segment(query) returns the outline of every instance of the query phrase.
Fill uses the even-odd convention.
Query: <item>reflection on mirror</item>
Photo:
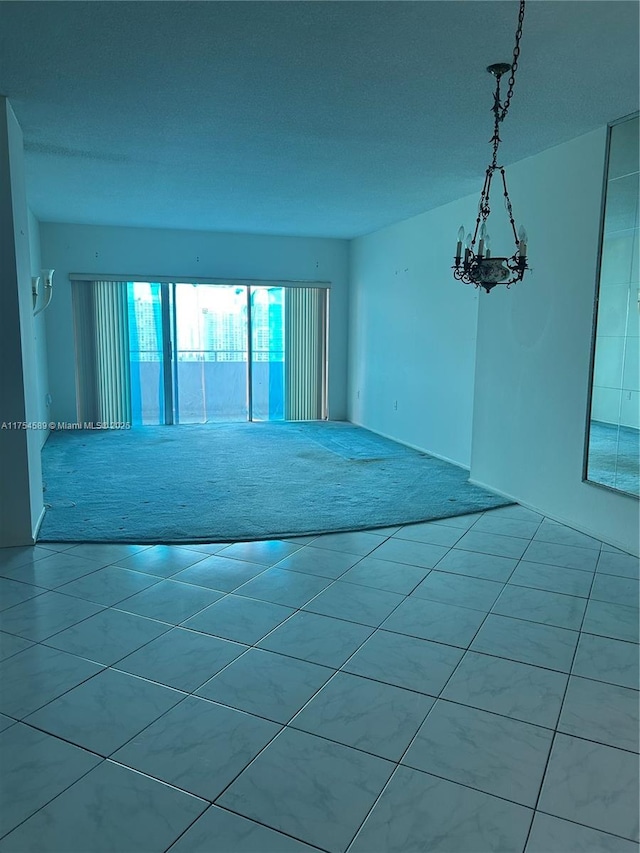
[[[640,481],[640,400],[639,371],[640,291],[638,253],[639,215],[639,121],[637,115],[609,126],[607,175],[605,186],[599,278],[594,329],[592,387],[585,467],[585,480],[638,496]]]

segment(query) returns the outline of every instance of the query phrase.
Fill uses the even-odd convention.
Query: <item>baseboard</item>
[[[401,445],[421,453],[423,453],[446,462],[464,470],[469,472],[470,468],[453,459],[402,440],[398,438],[380,431],[373,429],[355,421],[347,421],[354,425],[371,432],[381,437],[383,437]]]
[[[629,545],[609,538],[605,539],[600,536],[594,536],[593,530],[587,528],[559,515],[552,514],[538,506],[526,503],[519,499],[509,494],[481,481],[470,478],[468,482],[493,492],[543,516],[564,525],[593,538],[596,538],[627,553],[631,553],[635,556],[638,556],[638,552],[629,551]]]

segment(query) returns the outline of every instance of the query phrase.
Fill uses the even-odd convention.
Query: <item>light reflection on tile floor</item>
[[[437,522],[287,541],[177,546],[59,545],[0,550],[0,853],[165,853],[345,853],[491,853],[570,853],[578,851],[638,852],[638,559],[517,505]]]

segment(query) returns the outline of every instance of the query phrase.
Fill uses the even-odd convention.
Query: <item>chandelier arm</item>
[[[519,14],[518,19],[518,24],[516,32],[513,59],[511,66],[511,71],[508,83],[508,91],[503,105],[501,109],[499,121],[504,121],[510,106],[514,88],[515,80],[515,75],[517,70],[520,53],[520,42],[522,35],[523,24],[525,11],[525,0],[520,0]]]
[[[517,247],[519,242],[515,223],[513,215],[511,200],[508,194],[505,171],[504,167],[500,167],[500,171],[503,185],[505,204],[512,229],[515,243]]]
[[[486,170],[485,180],[481,194],[478,212],[472,239],[471,246],[475,245],[476,239],[481,221],[487,219],[490,212],[488,205],[490,189],[493,172],[492,166]]]

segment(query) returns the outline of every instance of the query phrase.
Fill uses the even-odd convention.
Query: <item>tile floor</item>
[[[291,853],[314,850],[356,853],[487,853],[570,853],[574,851],[638,852],[638,559],[517,505],[431,523],[286,541],[177,546],[52,545],[0,550],[0,756],[1,762],[0,853],[161,853]]]

